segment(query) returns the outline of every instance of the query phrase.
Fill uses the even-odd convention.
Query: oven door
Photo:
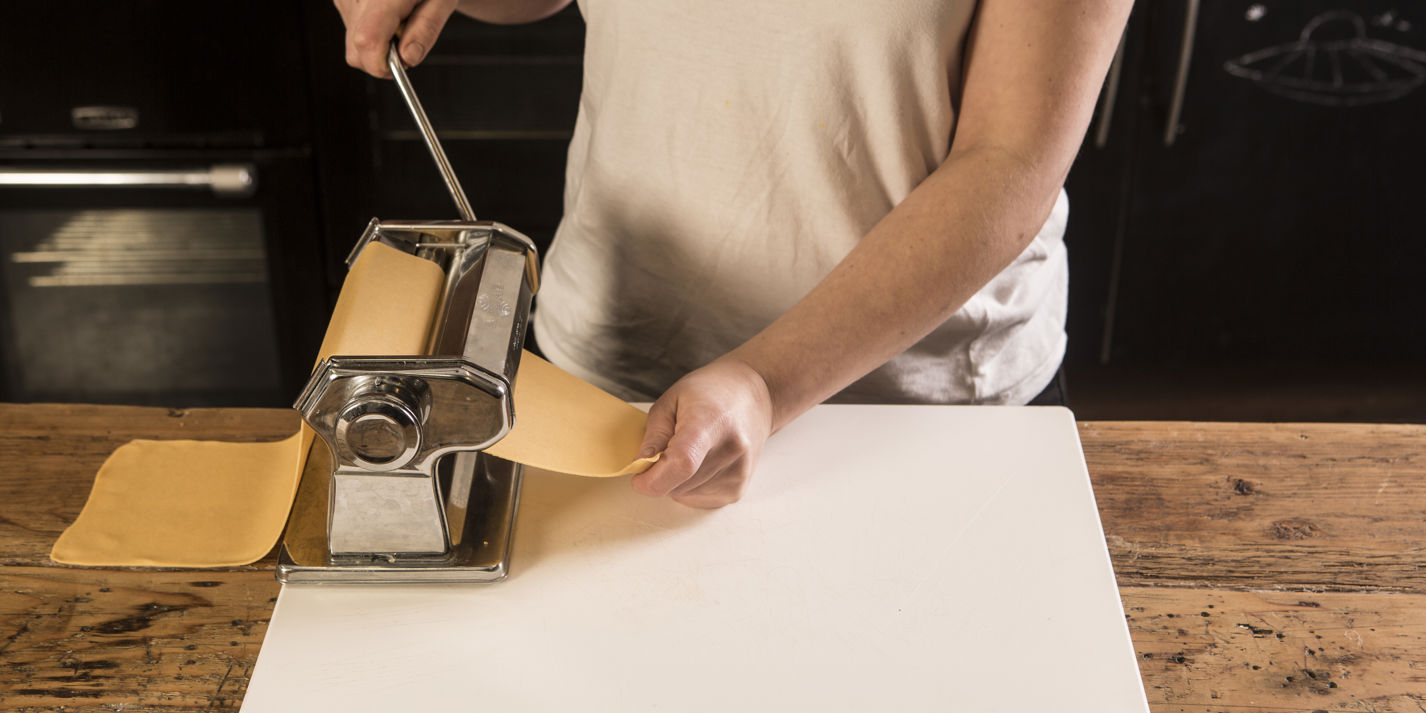
[[[310,159],[303,151],[186,152],[128,158],[121,152],[78,152],[0,161],[0,394],[4,401],[116,403],[176,406],[287,406],[309,373],[326,312]]]

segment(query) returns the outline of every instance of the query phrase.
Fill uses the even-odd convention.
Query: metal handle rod
[[[446,186],[462,218],[467,221],[476,221],[476,216],[455,174],[406,73],[398,51],[398,43],[393,39],[388,50],[387,63],[399,90],[419,129],[423,139],[437,165]]]
[[[0,186],[29,187],[105,187],[196,189],[206,188],[223,197],[242,197],[252,195],[256,188],[256,171],[252,165],[214,165],[204,169],[133,170],[127,171],[31,169],[25,168],[0,168]]]
[[[1163,137],[1164,145],[1172,147],[1175,142],[1182,111],[1198,18],[1200,0],[1185,0],[1185,18],[1174,88]]]

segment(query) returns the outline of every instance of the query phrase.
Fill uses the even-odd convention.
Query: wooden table
[[[1354,711],[1384,713],[1426,710],[1426,426],[1087,422],[1079,429],[1151,706],[1156,713],[1201,713]],[[237,710],[280,586],[272,579],[272,556],[252,567],[202,571],[98,570],[55,566],[46,557],[50,544],[81,509],[94,473],[110,450],[132,438],[278,439],[295,429],[295,415],[285,410],[170,410],[145,408],[0,404],[0,710]],[[1035,670],[1075,651],[1042,651],[1026,641],[1026,683],[1034,686]]]

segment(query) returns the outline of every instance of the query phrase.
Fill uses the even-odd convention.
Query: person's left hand
[[[692,372],[671,386],[651,407],[640,457],[663,453],[656,463],[632,480],[635,491],[654,497],[670,496],[674,501],[696,508],[718,508],[739,500],[771,430],[772,408],[770,392],[762,376],[745,362],[726,356]]]

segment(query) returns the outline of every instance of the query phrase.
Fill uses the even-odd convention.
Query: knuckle
[[[662,469],[652,468],[644,473],[634,477],[631,482],[636,492],[655,497],[659,497],[668,493],[672,488]]]
[[[370,50],[375,48],[382,43],[378,36],[368,28],[357,28],[352,34],[351,39],[353,46],[360,50]]]
[[[651,478],[643,477],[637,477],[632,480],[631,484],[635,492],[644,495],[654,497],[661,495],[653,485]]]
[[[695,472],[699,464],[695,458],[688,451],[676,451],[663,457],[660,462],[667,462],[664,471],[680,476],[680,481],[685,480]]]
[[[633,479],[632,484],[637,492],[654,497],[661,497],[675,492],[688,481],[694,471],[688,468],[686,463],[667,462],[662,457],[653,467]]]
[[[736,430],[729,434],[728,440],[729,444],[739,453],[746,453],[752,450],[753,446],[753,438],[746,431],[740,430]]]

